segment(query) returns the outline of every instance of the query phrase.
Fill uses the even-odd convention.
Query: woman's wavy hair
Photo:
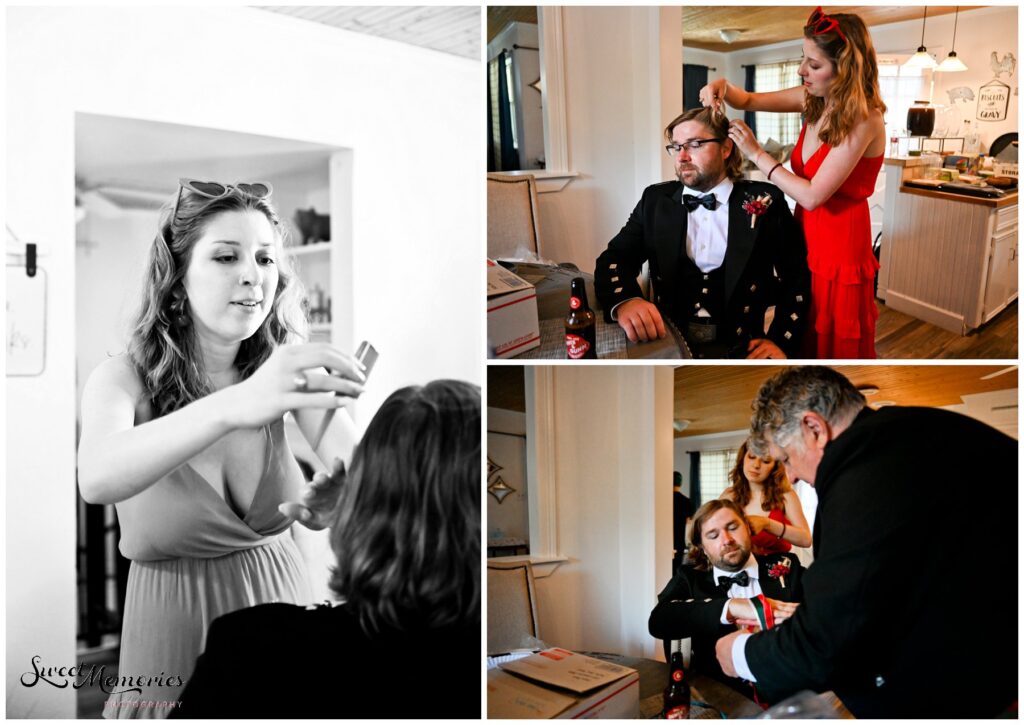
[[[461,381],[439,380],[423,386],[404,387],[390,395],[373,418],[355,452],[349,474],[336,509],[330,540],[337,562],[332,571],[330,587],[357,618],[367,634],[440,628],[460,624],[480,626],[480,595],[481,400],[479,387]]]
[[[723,162],[727,176],[734,181],[742,177],[742,169],[743,157],[728,134],[729,128],[729,120],[724,113],[718,113],[708,106],[685,111],[670,122],[664,130],[665,139],[670,143],[674,142],[672,136],[675,127],[685,122],[695,121],[705,126],[714,138],[724,139],[721,143],[723,149],[727,143],[732,150]]]
[[[257,332],[242,342],[235,361],[242,379],[249,377],[269,356],[278,344],[306,339],[309,328],[300,304],[305,292],[282,251],[287,232],[282,228],[277,212],[267,199],[253,198],[233,188],[227,196],[212,200],[181,188],[177,211],[172,219],[172,203],[165,206],[156,236],[152,244],[145,274],[142,299],[129,338],[128,353],[151,402],[154,418],[172,412],[212,392],[210,381],[202,368],[194,332],[194,324],[176,325],[172,305],[184,299],[183,282],[196,244],[211,219],[222,212],[253,210],[264,214],[274,226],[279,252],[275,257],[279,278],[271,310]]]
[[[822,141],[834,147],[840,144],[848,135],[855,125],[875,109],[885,114],[886,108],[881,96],[876,53],[869,33],[862,19],[857,14],[837,14],[828,16],[836,20],[847,42],[834,30],[816,36],[810,26],[804,27],[804,36],[814,42],[831,61],[835,72],[829,91],[829,115],[818,135]],[[826,111],[826,99],[813,96],[805,90],[804,109],[805,120],[809,124],[817,122]]]
[[[776,509],[785,511],[784,493],[789,489],[784,467],[775,461],[771,472],[762,484],[762,509],[767,512]],[[729,474],[729,478],[734,499],[742,509],[746,508],[753,496],[751,486],[743,471],[743,463],[749,449],[748,442],[744,441],[738,450],[734,466]]]
[[[742,508],[737,502],[727,499],[712,499],[701,506],[694,514],[691,527],[689,554],[696,570],[705,571],[711,569],[711,563],[704,550],[702,540],[702,534],[703,524],[712,516],[722,509],[729,509],[733,511],[747,528],[748,536],[750,535],[750,526],[745,513]]]

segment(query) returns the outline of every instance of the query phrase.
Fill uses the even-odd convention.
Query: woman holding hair
[[[480,718],[480,395],[478,387],[459,381],[442,380],[398,390],[383,403],[359,444],[331,526],[330,542],[337,560],[330,583],[339,603],[306,608],[285,604],[269,604],[229,614],[213,623],[206,647],[181,698],[179,717]],[[295,668],[289,680],[269,681],[250,665],[257,661]]]
[[[745,441],[738,450],[735,464],[729,475],[732,485],[722,493],[721,498],[733,501],[742,509],[750,525],[753,554],[764,555],[789,552],[793,546],[809,547],[812,542],[809,527],[803,513],[799,498],[787,479],[783,467],[770,457],[760,458],[752,452]]]
[[[877,312],[874,301],[874,277],[879,265],[872,252],[868,198],[873,192],[884,155],[886,140],[876,58],[870,36],[860,16],[849,14],[826,15],[819,6],[804,28],[803,59],[798,70],[803,86],[770,93],[750,93],[719,78],[701,89],[700,98],[704,106],[719,107],[723,103],[738,110],[803,113],[805,124],[792,154],[792,173],[764,151],[745,122],[733,119],[729,134],[743,154],[799,205],[796,214],[804,229],[812,278],[810,326],[805,339],[805,357],[875,359],[874,341]]]
[[[296,519],[313,530],[322,529],[337,497],[343,464],[356,440],[348,413],[336,414],[317,454],[332,465],[330,474],[307,488],[284,434],[283,415],[292,410],[300,430],[312,440],[327,411],[345,406],[362,392],[363,374],[354,358],[326,344],[295,344],[306,330],[299,304],[301,290],[284,257],[278,215],[270,203],[271,187],[265,183],[228,185],[182,179],[172,208],[163,217],[151,248],[141,302],[126,353],[104,361],[92,373],[83,391],[78,475],[82,497],[90,503],[115,504],[121,527],[120,550],[131,563],[123,621],[119,673],[139,680],[116,688],[105,706],[105,717],[165,717],[169,711],[146,703],[175,701],[202,648],[209,624],[221,614],[263,602],[306,602],[311,597],[304,564],[288,530]]]

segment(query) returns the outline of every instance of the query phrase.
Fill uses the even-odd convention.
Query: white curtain
[[[757,112],[756,117],[757,139],[763,144],[772,139],[783,145],[796,143],[800,130],[801,117],[799,113],[775,113]],[[776,63],[756,65],[754,90],[759,93],[777,91],[801,85],[802,81],[797,72],[800,62],[795,60]]]

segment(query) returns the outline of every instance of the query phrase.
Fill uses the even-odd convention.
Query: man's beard
[[[748,562],[750,555],[750,550],[744,550],[743,547],[737,546],[728,552],[721,553],[717,561],[712,562],[717,568],[727,572],[734,573],[742,570]],[[726,555],[732,553],[732,551],[739,551],[741,555],[738,560],[738,563],[733,564],[725,560]]]
[[[707,170],[702,170],[695,167],[684,172],[677,170],[677,179],[685,186],[696,191],[704,193],[709,191],[720,183],[720,179],[711,176]],[[692,183],[687,183],[683,177],[684,173],[693,174]]]

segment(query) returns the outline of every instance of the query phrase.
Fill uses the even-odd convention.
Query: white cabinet
[[[1017,245],[1018,241],[1017,216],[1017,206],[1001,208],[993,215],[991,243],[988,272],[985,289],[983,312],[985,322],[990,320],[1017,297]]]
[[[998,202],[903,186],[901,181],[917,172],[912,161],[887,159],[884,227],[878,295],[889,307],[963,336],[994,317],[1017,297],[1017,205],[1015,196]]]

